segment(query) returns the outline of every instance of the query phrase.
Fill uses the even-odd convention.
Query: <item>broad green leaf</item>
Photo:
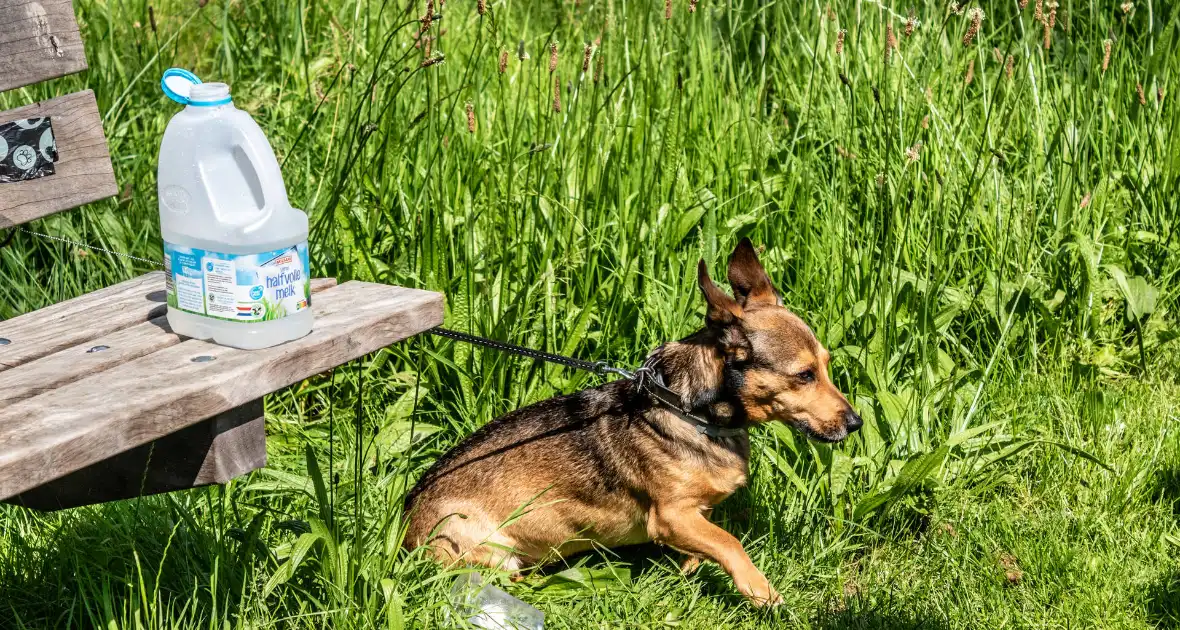
[[[844,492],[849,478],[853,470],[853,460],[841,451],[833,451],[830,469],[830,492],[833,499],[840,497]]]
[[[675,226],[671,241],[673,243],[680,243],[699,222],[707,209],[702,206],[697,206],[682,213],[678,219]]]
[[[624,588],[631,583],[630,569],[609,567],[597,568],[576,567],[561,571],[548,577],[535,590],[551,592],[555,591],[588,590],[597,591]]]
[[[1128,318],[1136,322],[1140,321],[1154,313],[1158,293],[1157,289],[1149,284],[1146,279],[1141,276],[1127,277],[1123,269],[1117,265],[1111,264],[1105,266],[1126,300]]]
[[[861,520],[881,507],[907,494],[920,484],[931,474],[939,468],[945,460],[949,452],[949,447],[944,445],[933,452],[914,457],[907,462],[888,489],[876,491],[863,499],[853,508],[853,520]]]

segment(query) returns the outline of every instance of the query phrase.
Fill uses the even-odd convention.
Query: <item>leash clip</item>
[[[601,376],[604,376],[608,374],[615,374],[628,379],[636,379],[636,374],[621,368],[612,367],[605,361],[599,361],[594,364],[593,369],[595,373]]]

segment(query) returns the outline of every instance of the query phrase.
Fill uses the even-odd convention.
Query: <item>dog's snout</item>
[[[844,420],[847,431],[850,433],[854,432],[861,428],[863,424],[861,417],[854,411],[849,409],[844,412]]]

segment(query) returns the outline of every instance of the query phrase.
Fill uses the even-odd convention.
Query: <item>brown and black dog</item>
[[[544,401],[510,413],[484,426],[435,463],[406,497],[408,528],[404,545],[411,549],[426,545],[439,561],[478,564],[514,571],[596,547],[612,547],[655,541],[689,554],[684,569],[689,572],[702,558],[717,561],[732,578],[741,593],[758,605],[779,604],[780,596],[746,554],[739,540],[708,520],[712,508],[747,482],[750,437],[744,430],[731,437],[711,437],[655,399],[632,379],[621,379],[599,387]],[[700,332],[652,351],[645,365],[657,374],[695,416],[723,428],[743,428],[775,420],[788,422],[810,437],[827,442],[839,442],[861,426],[861,420],[828,377],[829,355],[806,324],[784,306],[749,241],[744,238],[729,259],[728,276],[735,297],[728,296],[710,278],[703,259],[697,276],[707,304],[706,325]]]

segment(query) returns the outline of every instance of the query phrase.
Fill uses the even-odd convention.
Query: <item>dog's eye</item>
[[[797,374],[796,373],[796,377],[805,383],[812,383],[815,379],[815,374],[813,370],[806,370]]]

